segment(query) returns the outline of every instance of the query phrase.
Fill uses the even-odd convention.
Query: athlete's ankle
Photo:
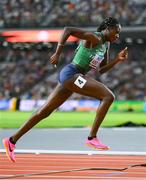
[[[93,139],[97,137],[95,136],[88,136],[88,140],[92,140]]]
[[[11,143],[15,145],[17,143],[12,139],[14,138],[10,137],[9,140]]]

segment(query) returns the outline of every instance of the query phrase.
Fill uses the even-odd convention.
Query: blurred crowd
[[[89,27],[98,26],[104,18],[111,16],[117,18],[122,25],[127,26],[146,25],[146,0],[64,0],[2,0],[0,3],[0,28],[45,28],[70,26]],[[51,43],[30,45],[31,44],[10,44],[1,41],[0,48],[0,99],[9,99],[13,97],[29,99],[46,99],[56,85],[58,73],[63,65],[70,62],[74,55],[74,51],[77,45],[77,44],[66,45],[61,57],[60,63],[56,70],[49,62],[49,57],[53,54],[56,44]],[[104,83],[115,93],[117,100],[135,99],[140,100],[146,99],[146,67],[145,58],[146,60],[145,42],[141,44],[132,44],[128,46],[129,54],[128,61],[118,65],[111,71],[101,76],[96,76],[94,72],[91,71],[89,75]],[[120,44],[116,48],[112,45],[111,49],[111,60],[124,45]],[[71,98],[78,99],[89,98],[74,93]]]
[[[2,0],[0,3],[0,28],[21,28],[40,27],[44,28],[45,27],[53,27],[60,26],[58,27],[71,26],[98,26],[105,17],[112,16],[119,19],[122,25],[132,26],[135,25],[146,25],[146,1],[142,0],[83,0],[55,0],[57,1],[49,0]]]
[[[29,91],[33,87],[35,83],[37,83],[43,79],[48,72],[48,51],[44,50],[39,50],[35,48],[29,49],[24,49],[8,47],[4,47],[0,49],[0,75],[1,73],[0,80],[0,98],[4,97],[8,99],[12,97],[17,97],[24,92]]]
[[[60,63],[56,70],[49,62],[49,58],[54,51],[55,44],[52,44],[52,48],[40,48],[35,47],[23,48],[18,48],[11,46],[0,48],[0,99],[8,99],[14,97],[26,99],[46,99],[55,87],[57,83],[57,77],[61,67],[65,64],[71,62],[77,44],[64,46],[65,48],[60,59]],[[146,65],[145,61],[146,57],[145,44],[136,44],[128,46],[129,53],[129,57],[127,61],[123,63],[119,64],[112,70],[106,73],[101,76],[96,76],[94,72],[91,71],[89,75],[102,82],[106,85],[113,91],[116,96],[116,100],[136,100],[142,100],[146,99]],[[116,45],[116,48],[111,46],[111,54],[110,52],[111,59],[116,55],[118,51],[124,47],[124,45]],[[77,94],[73,94],[71,98],[76,99],[90,98],[83,96]]]

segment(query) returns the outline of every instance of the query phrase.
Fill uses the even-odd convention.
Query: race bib
[[[80,88],[83,88],[87,81],[87,80],[80,76],[78,76],[74,83],[74,84]]]
[[[97,55],[93,56],[91,61],[89,65],[91,67],[94,69],[96,69],[98,66],[99,68],[99,66],[101,62],[104,58],[104,56],[103,55],[95,54]]]

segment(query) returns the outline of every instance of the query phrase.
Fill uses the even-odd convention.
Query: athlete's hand
[[[58,64],[59,56],[57,53],[54,53],[50,58],[50,63],[54,65],[54,66]]]
[[[128,51],[127,46],[126,48],[119,52],[117,56],[118,61],[122,62],[123,61],[127,59],[128,57]]]

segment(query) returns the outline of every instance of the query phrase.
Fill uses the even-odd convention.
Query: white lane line
[[[42,150],[28,149],[30,150],[24,149],[18,149],[14,151],[17,153],[27,153],[42,154],[83,154],[87,155],[85,154],[90,155],[98,154],[105,155],[139,155],[141,156],[146,155],[146,152],[140,152],[142,151],[137,152],[131,151],[77,151],[73,150],[75,151],[67,150],[69,151],[65,150]],[[0,152],[5,152],[5,149],[0,149]]]

